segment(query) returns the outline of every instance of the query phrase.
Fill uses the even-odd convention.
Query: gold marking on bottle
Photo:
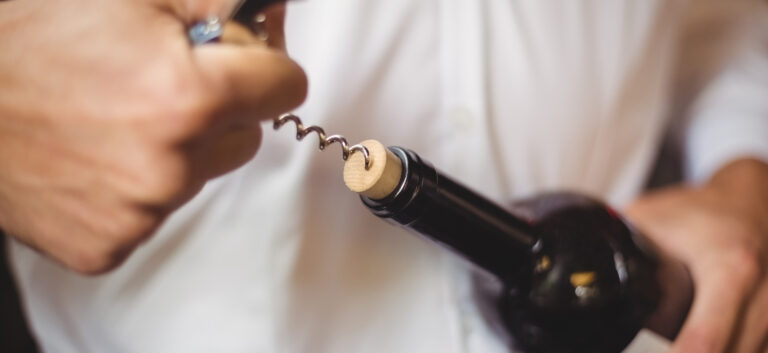
[[[575,287],[584,287],[592,285],[596,279],[596,273],[592,271],[586,271],[584,272],[576,272],[571,274],[570,279],[570,283]]]

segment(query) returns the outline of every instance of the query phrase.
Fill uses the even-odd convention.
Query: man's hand
[[[706,185],[699,188],[676,187],[652,193],[640,199],[627,210],[627,217],[665,252],[686,264],[694,280],[694,302],[686,321],[673,347],[673,352],[700,353],[729,352],[742,353],[755,353],[766,352],[768,341],[768,283],[766,276],[768,261],[768,165],[758,161],[745,159],[730,164],[717,173]]]
[[[167,215],[197,193],[207,180],[240,166],[255,154],[261,137],[260,120],[271,118],[300,104],[306,93],[306,79],[300,68],[281,51],[262,46],[208,45],[193,48],[186,37],[187,24],[206,16],[184,6],[182,1],[156,0],[88,1],[81,0],[27,0],[0,2],[0,164],[0,229],[62,262],[72,269],[87,273],[103,272],[119,264],[140,242],[153,233]],[[271,38],[282,39],[280,32],[270,33]]]

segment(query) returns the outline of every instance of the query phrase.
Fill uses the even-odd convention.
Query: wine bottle
[[[641,236],[612,210],[599,201],[575,194],[549,194],[528,202],[528,219],[513,214],[438,171],[414,152],[398,147],[384,148],[378,141],[369,140],[362,143],[368,148],[372,162],[371,168],[365,168],[362,156],[352,157],[345,165],[344,176],[347,187],[360,194],[363,204],[377,216],[404,227],[449,249],[499,280],[504,287],[502,294],[494,305],[517,347],[527,352],[620,352],[628,345],[660,302],[661,293],[657,278],[658,260]]]

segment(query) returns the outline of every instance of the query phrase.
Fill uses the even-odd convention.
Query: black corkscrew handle
[[[254,20],[258,14],[260,12],[270,5],[287,1],[285,0],[244,0],[241,4],[235,11],[231,19],[249,28],[252,26]]]
[[[196,23],[189,28],[188,35],[191,42],[196,45],[215,42],[219,41],[223,33],[225,19],[222,19],[217,16],[210,16]],[[270,5],[281,2],[285,2],[287,0],[241,0],[237,5],[231,18],[234,21],[253,31],[257,25],[258,14]]]

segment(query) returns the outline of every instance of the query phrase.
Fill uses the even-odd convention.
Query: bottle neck
[[[520,276],[530,273],[531,259],[531,250],[537,240],[528,224],[497,205],[434,169],[429,163],[412,151],[397,147],[390,147],[390,151],[402,160],[402,175],[399,183],[394,192],[383,199],[375,200],[362,196],[363,203],[377,216],[388,219],[444,246],[507,283],[518,280]]]

